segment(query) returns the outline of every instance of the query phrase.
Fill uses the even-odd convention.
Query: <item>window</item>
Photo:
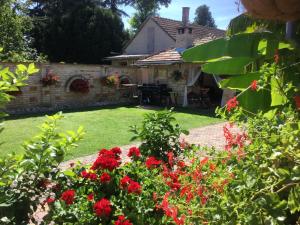
[[[178,34],[184,34],[185,30],[184,28],[180,28],[179,30],[178,28]]]
[[[189,34],[192,34],[192,30],[193,32],[192,28],[189,28]]]

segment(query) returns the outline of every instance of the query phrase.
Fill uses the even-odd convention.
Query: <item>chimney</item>
[[[182,10],[182,22],[184,26],[188,25],[189,21],[189,16],[190,8],[188,7],[183,7]]]

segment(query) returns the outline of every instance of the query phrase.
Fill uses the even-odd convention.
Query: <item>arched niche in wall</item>
[[[89,83],[88,79],[81,75],[75,75],[68,79],[65,85],[65,91],[67,92],[84,93],[88,93],[89,91]]]

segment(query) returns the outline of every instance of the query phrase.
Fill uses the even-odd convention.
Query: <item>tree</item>
[[[27,36],[32,26],[30,18],[26,14],[26,10],[27,6],[25,2],[21,0],[0,0],[0,47],[2,50],[0,54],[0,61],[23,61],[33,60],[37,59],[37,55],[35,50],[30,47],[30,38]]]
[[[194,23],[205,26],[212,27],[216,28],[217,27],[210,11],[209,7],[206,5],[200,5],[196,10],[195,14],[196,16],[194,20]]]
[[[171,2],[171,0],[150,1],[148,0],[134,0],[136,1],[132,1],[131,4],[135,9],[136,11],[132,18],[130,19],[131,31],[132,33],[136,33],[137,31],[140,27],[143,22],[150,16],[158,15],[157,13],[160,8],[161,5],[167,7]]]
[[[49,57],[50,61],[58,62],[62,61],[71,63],[75,62],[80,63],[102,63],[104,57],[109,56],[111,52],[121,52],[124,41],[126,41],[126,36],[121,18],[110,10],[99,6],[98,1],[90,0],[36,0],[33,6],[30,14],[34,22],[34,28],[32,34],[34,38],[34,46]]]
[[[129,23],[131,27],[131,33],[133,33],[133,34],[137,32],[143,22],[150,16],[158,15],[157,14],[157,10],[159,9],[159,5],[155,2],[154,1],[140,0],[142,1],[138,1],[134,6],[134,7],[136,11],[133,16],[130,20]]]

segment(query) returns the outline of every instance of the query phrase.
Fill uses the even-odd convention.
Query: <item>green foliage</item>
[[[0,134],[3,129],[2,126],[3,124],[1,123],[4,116],[6,116],[6,115],[3,110],[6,104],[10,101],[12,97],[9,93],[20,90],[19,89],[19,88],[25,85],[25,81],[28,79],[28,75],[31,75],[39,71],[35,68],[34,64],[29,64],[29,66],[27,67],[23,65],[19,64],[21,65],[17,65],[17,67],[15,71],[15,73],[11,72],[8,67],[4,68],[3,69],[0,65]]]
[[[131,32],[134,34],[138,31],[142,24],[149,16],[156,16],[158,11],[159,7],[158,3],[156,1],[138,0],[134,5],[134,7],[136,11],[133,16],[130,20],[129,23],[131,27]]]
[[[55,180],[58,173],[58,165],[63,161],[66,151],[72,147],[74,147],[76,142],[82,138],[83,133],[81,128],[76,132],[69,132],[66,134],[61,134],[57,132],[56,122],[63,117],[60,113],[56,115],[47,117],[47,121],[41,126],[41,134],[32,140],[24,144],[25,154],[20,156],[12,154],[4,158],[0,159],[1,168],[0,185],[0,216],[2,221],[6,221],[7,224],[28,224],[29,219],[33,220],[32,215],[36,210],[38,205],[41,203],[41,198],[48,194],[48,186],[51,180]]]
[[[90,0],[79,0],[77,1],[67,0],[39,1],[30,8],[30,16],[32,17],[34,26],[31,35],[33,38],[33,45],[38,51],[48,56],[50,61],[56,62],[81,63],[102,63],[104,58],[114,52],[121,52],[123,44],[128,36],[124,31],[123,23],[120,17],[109,9],[100,7],[96,1]]]
[[[135,135],[132,140],[140,139],[143,142],[141,146],[140,146],[142,154],[145,156],[154,156],[167,162],[167,152],[173,151],[174,155],[176,156],[180,155],[181,151],[180,145],[179,138],[182,133],[188,134],[188,131],[183,130],[176,122],[175,118],[173,118],[172,110],[170,111],[163,111],[155,113],[146,114],[142,124],[141,128],[138,128],[134,125],[131,130]]]
[[[213,19],[212,15],[208,6],[204,4],[204,5],[199,6],[196,10],[195,14],[196,16],[194,20],[194,23],[204,26],[206,26],[216,28],[215,20]]]
[[[294,72],[284,70],[281,75],[277,74],[276,79],[269,79],[264,82],[271,86],[260,91],[260,101],[253,101],[253,99],[257,99],[258,95],[249,89],[250,84],[260,76],[263,74],[267,74],[263,69],[264,62],[273,62],[275,53],[277,50],[277,56],[283,64],[289,61],[297,59],[297,55],[292,46],[284,41],[279,39],[276,35],[269,32],[255,32],[253,33],[243,33],[231,36],[231,37],[216,40],[193,48],[184,52],[183,56],[186,61],[193,62],[202,62],[207,63],[202,66],[202,70],[207,73],[214,74],[225,75],[229,77],[221,81],[221,87],[234,89],[243,92],[240,95],[239,101],[245,110],[255,113],[260,110],[267,111],[273,106],[283,104],[282,98],[279,95],[276,87],[279,77],[286,76]]]
[[[27,5],[25,1],[17,0],[0,0],[0,46],[4,49],[0,53],[0,61],[20,62],[35,61],[40,61],[44,59],[37,53],[35,49],[31,48],[30,43],[30,39],[28,35],[32,27],[31,19],[26,15],[27,11]]]
[[[275,34],[282,39],[286,38],[285,37],[286,31],[285,23],[279,21],[275,21],[259,19],[254,18],[246,14],[242,14],[231,20],[227,30],[227,35],[230,36],[240,33],[244,33],[245,32],[247,33],[254,32],[269,31]],[[299,41],[300,39],[300,23],[297,23],[297,27],[296,37]]]

